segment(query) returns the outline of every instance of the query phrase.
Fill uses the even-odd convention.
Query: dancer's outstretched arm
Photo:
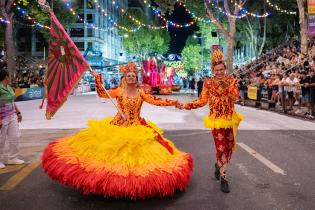
[[[205,82],[203,86],[203,88],[200,96],[199,99],[195,100],[190,103],[185,104],[184,103],[182,107],[178,107],[178,108],[183,109],[188,109],[186,110],[195,109],[205,106],[208,102],[209,98],[209,92],[207,83]]]
[[[103,84],[101,75],[93,71],[93,72],[90,73],[95,77],[96,86],[96,90],[99,97],[104,98],[109,98],[108,94],[110,97],[115,98],[120,95],[121,91],[122,91],[121,88],[112,89],[107,91],[107,94],[103,85]]]
[[[176,106],[178,103],[179,102],[174,100],[164,99],[158,98],[150,94],[145,93],[145,91],[144,90],[140,90],[140,93],[143,100],[148,103],[153,105],[160,106]]]

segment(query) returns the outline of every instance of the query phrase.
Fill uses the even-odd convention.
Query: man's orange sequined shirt
[[[234,111],[234,105],[239,95],[238,84],[238,80],[230,76],[225,76],[224,81],[228,83],[228,87],[223,89],[219,84],[218,81],[212,78],[204,81],[203,89],[200,98],[190,103],[186,104],[186,107],[190,109],[195,109],[204,106],[209,102],[209,106],[210,110],[209,113],[209,117],[213,119],[222,118],[228,119],[232,118]]]

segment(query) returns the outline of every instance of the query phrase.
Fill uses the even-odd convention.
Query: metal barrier
[[[275,105],[275,104],[280,101],[271,101],[271,96],[270,92],[272,92],[272,88],[267,88],[263,86],[248,86],[248,90],[247,91],[241,90],[239,91],[245,91],[244,98],[245,105],[249,106],[253,106],[260,109],[270,110],[274,110],[279,111],[286,114],[294,114],[289,112],[290,110],[287,103],[288,103],[289,97],[288,93],[285,88],[285,85],[283,85],[279,87],[282,89],[277,93],[281,93],[279,95],[281,103],[281,107]],[[310,87],[310,92],[306,98],[311,108],[311,113],[310,114],[314,116],[315,114],[315,107],[314,109],[315,103],[315,87]],[[301,102],[302,97],[301,99],[301,94],[300,97],[295,99],[296,100],[292,99],[292,103],[294,103],[294,101],[299,101],[300,104]],[[293,98],[295,97],[293,90]]]

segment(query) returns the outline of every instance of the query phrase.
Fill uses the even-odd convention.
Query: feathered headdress
[[[134,72],[136,75],[138,71],[136,64],[133,62],[129,62],[129,63],[124,66],[125,65],[120,65],[119,68],[120,72],[125,76],[126,74],[130,72]]]
[[[214,66],[222,63],[223,65],[224,63],[224,55],[222,51],[218,49],[217,49],[213,51],[211,55],[211,62],[212,66]]]

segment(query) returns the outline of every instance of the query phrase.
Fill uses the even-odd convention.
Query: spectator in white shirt
[[[293,104],[295,100],[294,97],[294,92],[298,91],[297,90],[297,87],[299,83],[299,80],[296,78],[294,73],[291,73],[287,79],[285,81],[286,88],[287,92],[289,105],[289,109],[292,110],[293,108]]]

